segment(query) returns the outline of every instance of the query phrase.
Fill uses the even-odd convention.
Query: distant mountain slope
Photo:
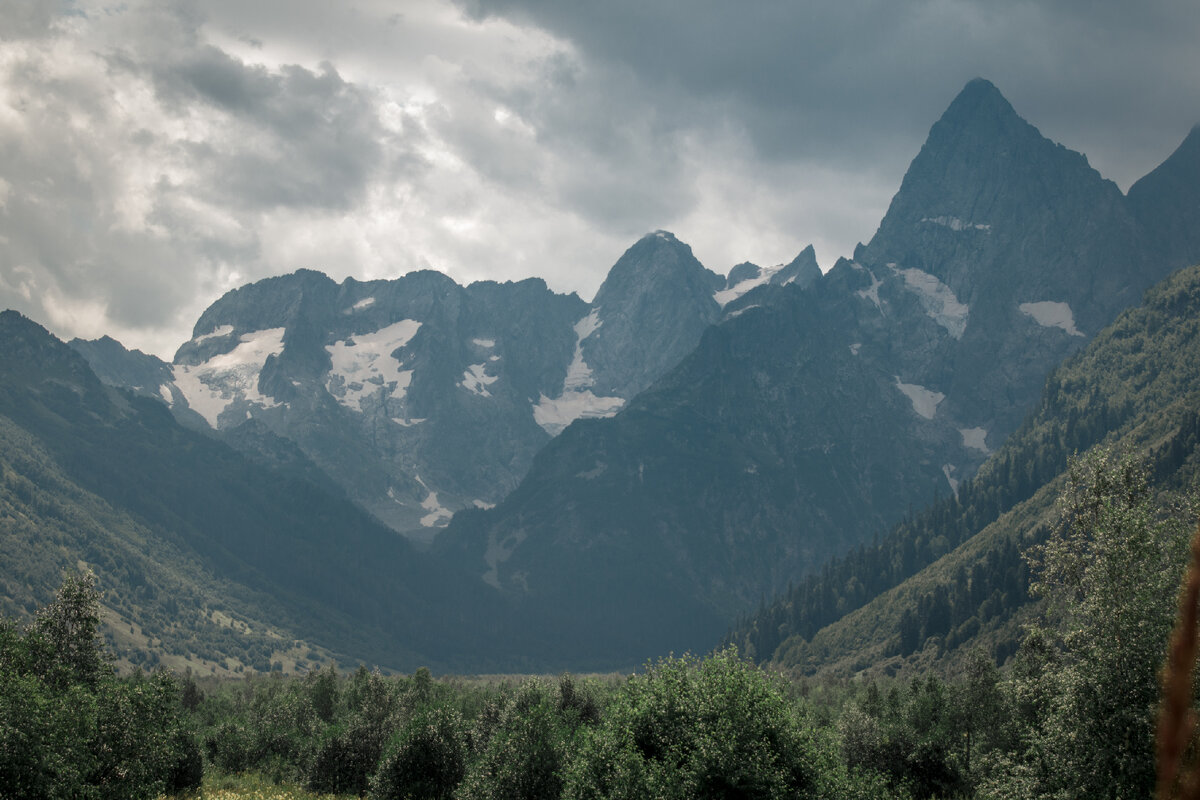
[[[494,510],[460,514],[437,544],[521,606],[529,627],[559,631],[560,641],[637,658],[661,649],[707,648],[740,612],[938,496],[951,496],[1033,407],[1046,375],[1176,264],[1146,245],[1147,233],[1117,187],[1089,167],[1084,157],[1046,139],[1016,114],[992,83],[970,82],[931,131],[872,241],[807,288],[774,287],[765,306],[748,295],[704,336],[694,352],[611,419],[576,425],[541,451],[521,485]],[[1192,162],[1177,161],[1188,177]]]
[[[1053,505],[1064,484],[1068,457],[1100,445],[1144,457],[1159,490],[1168,493],[1196,488],[1200,454],[1200,268],[1180,270],[1147,293],[1143,305],[1130,310],[1048,378],[1039,407],[956,497],[942,501],[900,525],[877,546],[865,547],[809,578],[733,630],[730,640],[775,665],[805,673],[826,670],[854,672],[869,666],[893,671],[906,665],[956,657],[967,648],[983,645],[1001,660],[1014,649],[1019,630],[1014,623],[1028,613],[1028,571],[1019,554],[1052,524]]]
[[[79,355],[37,325],[12,311],[0,313],[0,455],[4,481],[0,522],[5,532],[2,577],[10,603],[30,607],[58,584],[61,569],[84,563],[97,571],[122,624],[131,623],[158,643],[137,645],[160,654],[189,649],[210,659],[227,656],[267,658],[263,635],[293,637],[355,659],[410,669],[420,664],[478,667],[477,644],[486,645],[492,601],[452,570],[435,563],[341,496],[252,462],[220,441],[180,427],[161,402],[119,392],[102,384]],[[259,638],[224,642],[212,629],[232,618],[248,622]]]

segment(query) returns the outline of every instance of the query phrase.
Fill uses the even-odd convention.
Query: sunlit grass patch
[[[242,775],[234,776],[206,776],[200,789],[171,796],[172,800],[348,800],[353,795],[314,794],[294,785],[278,784],[255,772]]]

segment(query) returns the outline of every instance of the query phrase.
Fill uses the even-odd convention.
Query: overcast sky
[[[747,0],[604,0],[348,0],[180,0],[4,0],[0,8],[0,307],[17,308],[64,338],[110,336],[169,359],[205,307],[225,291],[250,281],[308,266],[340,279],[392,277],[428,266],[459,280],[545,278],[552,288],[590,299],[610,266],[642,234],[660,228],[674,231],[710,269],[723,273],[739,261],[780,264],[813,242],[823,268],[871,236],[929,128],[969,78],[987,76],[1042,133],[1080,152],[1123,189],[1170,154],[1200,117],[1200,17],[1193,0],[929,0]]]

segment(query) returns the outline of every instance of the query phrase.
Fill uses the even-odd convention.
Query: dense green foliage
[[[1148,798],[1154,786],[1154,723],[1160,696],[1158,674],[1166,651],[1179,579],[1186,561],[1188,534],[1195,515],[1195,500],[1153,492],[1146,471],[1135,460],[1101,448],[1073,462],[1045,542],[1028,553],[1033,569],[1032,591],[1045,600],[1045,614],[1029,628],[1007,671],[1001,675],[989,658],[976,650],[960,678],[948,688],[931,676],[885,693],[872,685],[844,709],[838,722],[847,762],[880,771],[918,797],[971,796],[986,798]]]
[[[699,663],[691,659],[667,659],[629,680],[607,710],[601,725],[589,731],[568,776],[565,798],[586,798],[782,798],[818,793],[835,772],[830,751],[806,718],[787,700],[782,687],[737,659],[733,651],[723,651]]]
[[[904,796],[902,789],[888,788],[886,776],[874,769],[849,765],[840,755],[836,730],[829,718],[806,700],[794,696],[787,684],[727,650],[705,658],[667,658],[626,679],[573,678],[486,681],[434,680],[425,669],[410,676],[386,677],[363,668],[344,676],[328,668],[301,678],[253,677],[237,683],[187,679],[183,688],[194,700],[192,714],[211,770],[220,774],[255,773],[315,791],[380,798],[565,798],[718,797],[779,798],[801,796],[848,798]]]
[[[1032,629],[1011,680],[1012,695],[1023,699],[1007,722],[1014,745],[996,755],[989,791],[1000,796],[1107,798],[1149,796],[1154,785],[1153,730],[1160,694],[1158,673],[1166,651],[1195,508],[1195,499],[1171,500],[1167,506],[1151,492],[1145,472],[1134,461],[1100,450],[1073,464],[1066,489],[1060,499],[1057,525],[1045,545],[1032,554],[1037,568],[1034,590],[1048,600],[1049,614],[1044,625]]]
[[[27,800],[43,798],[88,798],[120,800],[156,797],[162,793],[198,786],[201,778],[201,757],[194,737],[184,724],[179,686],[165,673],[121,679],[114,677],[97,634],[99,622],[99,598],[90,576],[67,578],[55,602],[40,611],[33,623],[21,631],[10,619],[0,620],[0,797]]]

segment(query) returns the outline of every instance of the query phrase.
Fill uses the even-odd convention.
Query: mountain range
[[[741,264],[728,281],[703,268],[685,245],[661,230],[640,240],[616,263],[591,304],[551,292],[539,278],[505,284],[478,282],[464,288],[436,271],[415,272],[395,280],[337,283],[311,270],[262,281],[228,293],[206,310],[171,364],[124,348],[112,339],[72,342],[106,382],[165,400],[184,425],[217,432],[233,444],[247,439],[245,428],[264,429],[295,444],[370,514],[417,542],[428,542],[461,508],[493,506],[518,484],[537,450],[576,419],[610,416],[695,347],[704,329],[719,319],[723,305],[758,283],[812,281],[820,274],[811,250],[788,267],[768,270]]]
[[[705,650],[753,607],[933,501],[951,502],[1038,403],[1047,376],[1171,271],[1200,260],[1200,132],[1193,130],[1173,155],[1124,194],[1080,155],[1046,139],[986,80],[969,82],[930,131],[873,238],[822,276],[811,248],[779,268],[740,263],[723,278],[698,263],[688,246],[663,230],[644,236],[617,261],[592,302],[554,293],[540,280],[462,285],[429,270],[386,281],[339,283],[305,270],[236,289],[207,309],[169,364],[108,339],[71,342],[77,358],[30,322],[7,314],[0,338],[27,342],[7,357],[5,420],[76,487],[174,546],[220,584],[257,620],[274,616],[287,635],[336,653],[408,668],[419,662],[461,669],[626,667],[667,651]],[[327,509],[300,522],[286,499],[300,493]],[[42,349],[71,376],[42,373]],[[90,565],[86,543],[62,545]]]

